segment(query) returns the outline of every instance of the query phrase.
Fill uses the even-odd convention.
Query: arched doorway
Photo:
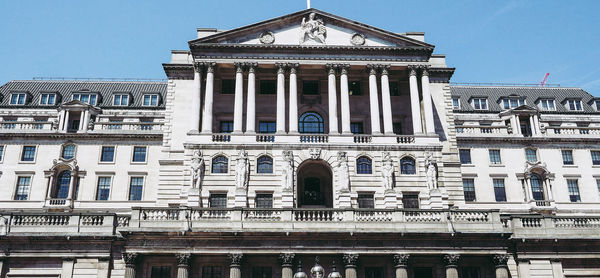
[[[298,168],[297,181],[297,207],[302,208],[333,208],[332,172],[328,164],[321,160],[304,161]]]

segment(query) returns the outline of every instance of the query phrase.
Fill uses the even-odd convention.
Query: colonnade
[[[255,134],[256,108],[256,70],[259,63],[249,62],[235,62],[235,84],[233,133],[242,134]],[[298,133],[298,100],[297,73],[300,65],[296,63],[274,63],[277,69],[276,96],[276,133],[281,134],[289,133],[294,134]],[[383,64],[370,64],[365,66],[369,77],[369,101],[371,128],[371,133],[375,135],[382,134],[390,135],[394,134],[389,81],[389,74],[390,66]],[[338,113],[341,117],[341,134],[351,134],[349,86],[348,81],[349,64],[324,64],[328,77],[328,94],[329,134],[340,134],[340,129],[338,125]],[[431,134],[435,133],[433,110],[428,70],[426,66],[408,66],[413,130],[415,134]],[[204,102],[201,123],[199,113],[191,113],[190,132],[212,133],[214,92],[214,73],[217,66],[216,62],[197,62],[194,67],[194,89],[192,101],[192,111],[200,111],[201,106],[202,78],[202,71],[206,70]],[[244,72],[248,72],[247,78],[246,121],[246,131],[242,130],[244,99],[243,94]],[[288,128],[286,133],[286,119],[285,76],[287,72],[289,81]],[[417,76],[421,75],[421,89],[423,96],[423,114],[421,109]],[[340,79],[340,114],[337,110],[337,75]],[[381,110],[379,105],[378,78],[380,82],[381,94]],[[380,123],[380,111],[383,116],[383,132]]]

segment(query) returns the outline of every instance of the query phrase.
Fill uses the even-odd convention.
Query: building
[[[301,271],[315,277],[338,273],[347,278],[409,277],[600,277],[600,100],[578,88],[449,86],[454,69],[446,65],[444,55],[433,54],[434,46],[425,41],[424,33],[393,33],[318,10],[310,9],[232,30],[197,29],[198,37],[189,42],[189,49],[172,51],[171,62],[163,64],[168,82],[53,81],[49,80],[12,81],[0,87],[0,215],[1,277],[232,277],[301,277]]]

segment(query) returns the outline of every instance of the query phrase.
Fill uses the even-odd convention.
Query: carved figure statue
[[[427,184],[429,189],[436,189],[438,188],[437,175],[437,163],[432,154],[430,153],[427,158],[426,163],[427,169],[426,174],[427,180]]]
[[[384,188],[387,190],[392,190],[393,188],[393,175],[394,169],[391,157],[390,156],[389,152],[385,152],[383,156],[382,177]]]
[[[243,189],[247,188],[248,176],[249,171],[248,156],[246,151],[242,149],[239,153],[237,160],[236,167],[236,188],[243,188]]]
[[[300,39],[300,43],[304,43],[308,36],[308,38],[320,43],[325,43],[326,35],[327,37],[325,25],[321,19],[315,19],[315,13],[310,13],[307,21],[306,18],[302,18]]]
[[[293,189],[294,181],[294,168],[293,161],[294,163],[293,155],[292,151],[285,151],[283,152],[284,156],[284,175],[283,190],[286,191],[290,191]]]
[[[95,122],[94,118],[90,117],[88,123],[88,130],[94,130],[94,126]]]
[[[200,150],[195,150],[193,154],[191,162],[192,176],[192,185],[191,183],[192,188],[201,188],[202,180],[203,182],[204,172],[204,161],[201,154]]]
[[[51,123],[51,128],[52,130],[56,130],[58,129],[58,125],[59,123],[58,119],[53,119]]]
[[[338,164],[337,172],[338,178],[338,185],[337,187],[339,191],[348,191],[349,189],[349,176],[348,165],[347,156],[346,152],[339,151],[337,156]]]

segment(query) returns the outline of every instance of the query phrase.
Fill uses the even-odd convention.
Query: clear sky
[[[187,41],[195,38],[195,27],[209,27],[227,30],[305,9],[306,0],[110,0],[51,0],[20,0],[16,1],[0,0],[0,84],[12,80],[30,79],[37,76],[74,77],[165,78],[161,63],[168,62],[171,49],[187,49]],[[435,53],[446,54],[448,65],[457,69],[452,82],[496,82],[539,83],[546,72],[550,73],[549,82],[571,87],[581,87],[596,96],[600,96],[600,20],[597,13],[600,8],[600,1],[544,1],[444,0],[436,1],[414,0],[365,1],[355,0],[311,0],[311,7],[394,32],[421,31],[426,32],[426,41],[436,46]]]

